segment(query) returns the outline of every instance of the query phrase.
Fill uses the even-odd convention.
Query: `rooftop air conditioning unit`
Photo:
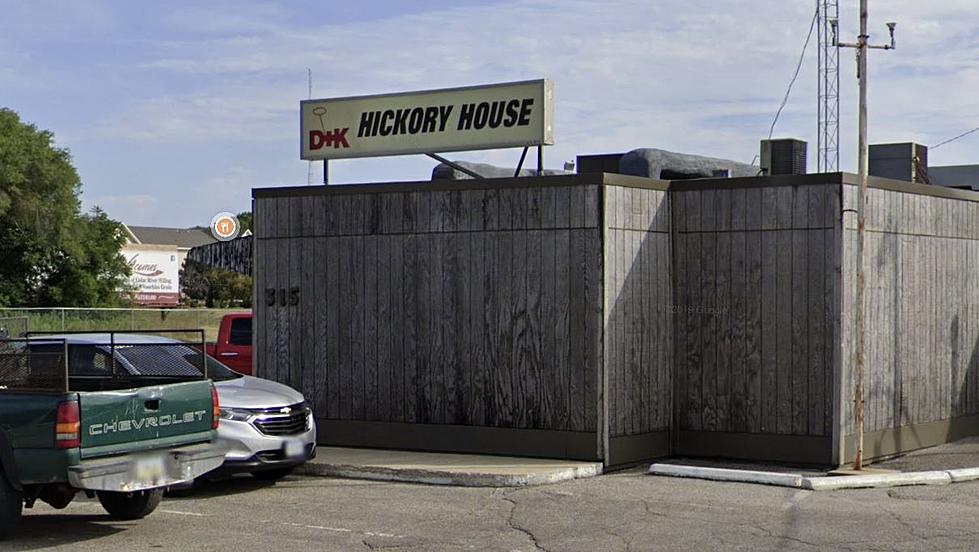
[[[869,146],[869,175],[874,176],[925,184],[929,183],[927,174],[928,164],[928,149],[926,145],[910,143],[876,144]]]
[[[773,140],[761,140],[760,158],[762,173],[766,175],[796,175],[807,174],[807,142],[795,139],[775,139]]]

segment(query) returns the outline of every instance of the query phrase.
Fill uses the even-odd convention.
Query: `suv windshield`
[[[211,356],[206,355],[207,365],[208,377],[215,381],[224,381],[243,377],[243,375],[236,372]],[[200,372],[200,360],[201,356],[199,351],[189,347],[181,345],[176,353],[180,355]]]

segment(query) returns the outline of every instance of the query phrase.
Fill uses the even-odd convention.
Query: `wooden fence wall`
[[[419,448],[524,453],[598,459],[602,455],[598,423],[602,317],[601,239],[598,186],[573,177],[536,185],[430,184],[412,191],[411,185],[303,188],[256,193],[256,263],[276,269],[257,271],[255,314],[257,318],[256,364],[262,375],[300,388],[312,402],[322,441],[328,443]],[[474,432],[465,429],[533,430],[538,433]]]
[[[677,453],[829,463],[832,451],[834,388],[834,348],[839,299],[838,216],[840,209],[840,185],[821,174],[794,180],[795,186],[773,178],[733,183],[676,184],[672,187],[673,203],[675,285]]]
[[[890,184],[878,179],[868,191],[865,264],[866,294],[865,452],[869,458],[943,442],[979,425],[979,238],[979,194],[945,191],[945,197],[914,192],[936,193],[935,187]],[[845,225],[843,249],[845,294],[843,305],[843,345],[847,377],[843,392],[845,435],[853,435],[852,392],[854,382],[856,255],[856,216],[849,214],[844,218]],[[856,209],[858,187],[846,184],[843,196],[847,209]],[[853,438],[847,439],[846,458],[853,454]]]
[[[313,406],[322,443],[593,459],[614,465],[668,453],[828,464],[844,463],[852,451],[852,355],[855,221],[853,176],[838,174],[664,183],[612,174],[439,183],[255,190],[256,371],[302,390]],[[979,407],[979,195],[873,179],[869,205],[867,241],[867,456],[873,457],[934,444],[978,431]]]
[[[604,363],[607,381],[610,464],[620,464],[654,456],[667,455],[669,448],[669,430],[672,420],[672,395],[673,331],[669,197],[665,182],[656,187],[606,186],[604,202],[604,244],[605,334]]]
[[[208,266],[226,269],[251,276],[253,272],[253,265],[252,236],[244,236],[229,241],[212,243],[191,248],[187,255],[187,259]]]

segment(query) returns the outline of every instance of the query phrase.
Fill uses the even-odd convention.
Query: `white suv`
[[[218,433],[218,441],[228,447],[224,465],[207,475],[208,478],[247,472],[260,479],[276,480],[286,476],[298,465],[314,457],[316,453],[316,425],[302,394],[288,386],[265,379],[239,374],[208,355],[207,360],[207,376],[213,380],[218,394],[221,418]],[[167,375],[168,370],[181,371],[201,369],[201,351],[185,342],[165,337],[146,335],[131,336],[120,334],[116,338],[124,339],[126,348],[138,347],[142,344],[152,344],[144,353],[155,355],[154,370],[157,375]],[[167,361],[167,354],[173,360],[182,359],[175,362]]]
[[[294,467],[314,457],[316,453],[316,428],[314,420],[302,394],[286,385],[259,378],[238,374],[209,356],[208,374],[214,381],[219,396],[221,421],[218,432],[219,440],[230,447],[223,466],[217,470],[218,474],[249,472],[259,479],[279,479],[289,474]]]

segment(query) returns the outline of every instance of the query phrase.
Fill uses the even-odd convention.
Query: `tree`
[[[241,212],[236,215],[237,220],[238,219],[240,227],[240,234],[244,234],[248,230],[252,230],[253,218],[252,214],[249,210],[245,212]]]
[[[0,306],[99,306],[120,304],[123,300],[117,293],[130,270],[119,252],[124,240],[120,225],[97,209],[87,215],[81,214],[78,196],[81,182],[68,151],[54,146],[52,133],[21,122],[19,116],[12,110],[0,108],[0,260]]]
[[[125,243],[125,237],[118,222],[112,220],[97,206],[90,214],[82,215],[75,220],[74,240],[67,242],[58,257],[46,286],[39,290],[36,296],[38,304],[64,306],[94,306],[117,305],[127,301],[119,292],[127,284],[126,277],[131,269],[119,251]]]
[[[252,293],[252,277],[226,269],[211,267],[187,259],[182,274],[182,289],[189,298],[203,303],[207,308],[251,307]]]

